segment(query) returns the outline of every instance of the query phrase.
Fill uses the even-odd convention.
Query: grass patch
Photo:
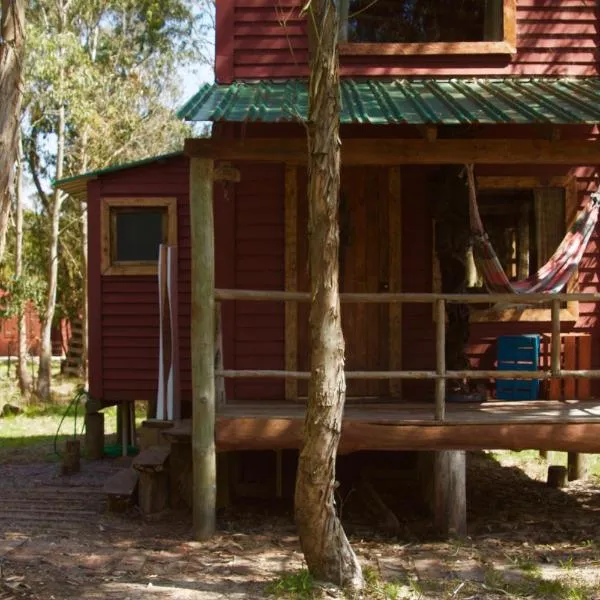
[[[545,480],[547,475],[547,469],[548,465],[552,465],[567,466],[567,460],[568,454],[564,452],[549,451],[547,460],[540,457],[539,452],[535,450],[514,451],[504,450],[494,450],[487,453],[504,466],[514,466],[521,469],[530,477],[540,480]],[[588,474],[593,477],[600,478],[600,454],[586,454],[586,462]]]
[[[283,598],[293,600],[311,600],[317,597],[314,581],[311,575],[306,568],[298,572],[285,574],[267,586],[266,590],[268,594],[277,598]]]
[[[512,598],[524,598],[540,600],[591,600],[597,590],[591,586],[579,585],[566,580],[558,579],[545,579],[535,570],[523,575],[521,580],[507,581],[502,573],[491,569],[486,574],[484,588],[491,592],[498,592]]]

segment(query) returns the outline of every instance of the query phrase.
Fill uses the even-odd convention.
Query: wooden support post
[[[119,411],[121,415],[121,440],[122,456],[127,456],[128,454],[129,439],[130,425],[130,421],[129,402],[121,402],[119,406]]]
[[[84,448],[86,458],[89,460],[99,460],[103,458],[104,452],[104,413],[94,412],[96,413],[87,413],[85,416],[85,425],[86,431]]]
[[[467,532],[466,509],[466,451],[445,450],[436,452],[434,467],[434,490],[435,521],[436,527],[443,535],[458,536],[465,536]]]
[[[572,481],[586,478],[586,458],[584,454],[573,452],[568,452],[568,480]]]
[[[276,468],[276,474],[275,472],[276,480],[275,492],[277,498],[280,499],[283,497],[283,450],[275,450]]]
[[[561,367],[560,364],[561,344],[560,325],[560,300],[553,299],[551,306],[552,328],[551,351],[551,371],[553,376],[559,376]]]
[[[217,495],[216,506],[220,509],[227,508],[231,503],[231,490],[230,481],[231,477],[230,468],[232,453],[228,452],[219,452],[216,457],[217,463]]]
[[[297,228],[298,214],[297,205],[298,197],[297,174],[297,167],[292,165],[286,165],[285,176],[285,291],[297,291],[297,253],[298,237]],[[287,371],[297,371],[298,361],[298,306],[296,301],[285,302],[285,367]],[[286,400],[297,400],[298,394],[298,381],[293,378],[286,378],[285,385],[285,394]]]
[[[436,300],[436,367],[437,375],[445,375],[446,370],[445,349],[445,331],[446,325],[445,304],[445,300]],[[445,417],[445,406],[446,380],[440,377],[436,380],[435,397],[435,417],[437,421],[444,421]]]
[[[402,292],[402,217],[401,194],[401,173],[399,167],[390,167],[389,172],[389,285],[389,292]],[[401,370],[403,365],[402,346],[402,323],[403,305],[399,303],[390,303],[389,308],[389,370]],[[389,383],[390,395],[394,398],[402,398],[402,380],[392,379]]]
[[[215,380],[214,357],[215,307],[214,295],[215,275],[214,252],[213,177],[213,163],[212,159],[190,158],[190,211],[192,264],[191,269],[191,351],[193,412],[192,435],[193,483],[193,525],[195,538],[199,540],[209,539],[214,533],[216,528],[216,460],[214,438],[215,414]]]

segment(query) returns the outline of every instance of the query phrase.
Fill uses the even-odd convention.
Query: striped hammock
[[[523,280],[517,281],[509,280],[484,229],[477,202],[475,183],[472,165],[467,165],[466,169],[468,178],[470,226],[473,239],[473,251],[476,262],[490,293],[512,293],[516,294],[539,293],[556,293],[562,290],[578,267],[590,238],[595,228],[598,218],[600,199],[600,192],[593,193],[590,200],[583,209],[579,211],[568,228],[565,237],[549,260],[534,274]]]

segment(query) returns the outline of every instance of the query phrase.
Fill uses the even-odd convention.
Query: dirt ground
[[[144,522],[135,510],[123,515],[108,515],[100,487],[107,476],[122,465],[119,459],[83,464],[81,473],[67,477],[59,476],[57,464],[0,464],[0,600],[31,599],[105,599],[134,600],[152,598],[185,600],[248,599],[268,597],[269,584],[288,573],[304,568],[289,506],[255,503],[252,508],[231,508],[219,518],[219,534],[207,543],[191,542],[189,513],[172,514],[167,522]],[[417,510],[410,493],[411,481],[400,484],[386,496],[401,520],[402,534],[392,537],[381,532],[349,504],[344,519],[354,547],[370,578],[379,582],[364,597],[375,598],[450,598],[454,599],[553,598],[600,600],[600,484],[597,480],[572,483],[566,490],[552,490],[513,467],[504,467],[484,455],[469,456],[469,538],[458,541],[436,540],[428,517]],[[324,597],[340,597],[336,591],[325,588]]]

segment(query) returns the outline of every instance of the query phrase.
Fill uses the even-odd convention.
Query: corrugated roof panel
[[[365,80],[344,78],[341,84],[341,123],[392,124],[396,123],[453,125],[466,124],[498,124],[502,123],[523,124],[543,123],[550,124],[595,124],[600,122],[600,77],[578,79],[570,78],[432,79]],[[307,82],[302,80],[274,81],[267,80],[253,83],[238,82],[228,85],[206,85],[179,110],[179,116],[187,121],[278,122],[306,120],[308,108],[308,95]]]

